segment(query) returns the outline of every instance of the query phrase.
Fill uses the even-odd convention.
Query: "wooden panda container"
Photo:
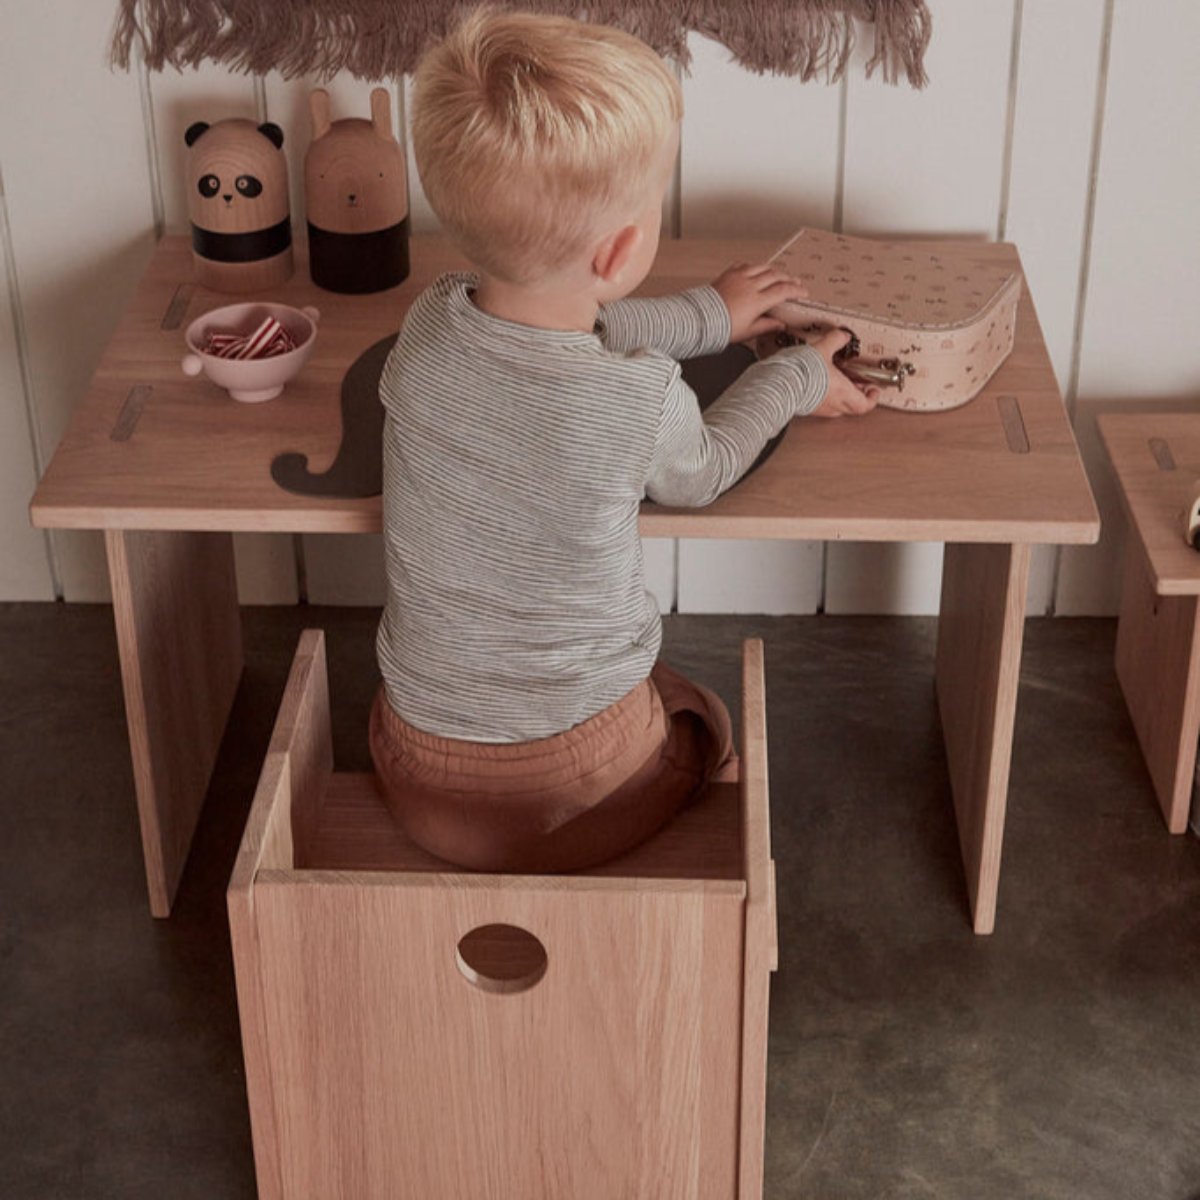
[[[293,272],[288,180],[282,130],[273,123],[256,124],[246,119],[227,119],[211,125],[197,121],[186,130],[188,195],[195,275],[199,283],[218,292],[260,291],[283,284]]]
[[[653,839],[612,863],[565,876],[512,876],[458,872],[409,843],[378,800],[372,775],[333,772],[324,643],[319,630],[301,637],[228,892],[259,1195],[262,1199],[447,1200],[760,1200],[762,1183],[769,975],[776,961],[774,882],[769,840],[762,643],[744,646],[741,781],[716,785]]]

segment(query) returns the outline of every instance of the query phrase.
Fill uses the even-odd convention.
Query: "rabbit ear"
[[[370,96],[371,118],[374,131],[378,136],[391,140],[392,136],[391,104],[389,92],[384,88],[380,87],[372,90]]]
[[[329,132],[331,125],[329,93],[325,89],[317,88],[310,95],[310,111],[312,119],[314,140],[322,137]]]

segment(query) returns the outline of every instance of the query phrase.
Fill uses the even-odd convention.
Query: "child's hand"
[[[742,263],[726,269],[712,284],[729,310],[731,321],[731,344],[785,328],[784,321],[765,315],[773,308],[784,301],[805,299],[808,289],[797,279],[769,264],[754,265]]]
[[[825,362],[828,374],[828,387],[825,397],[811,415],[825,417],[839,417],[843,415],[860,415],[875,409],[879,396],[879,389],[873,386],[856,384],[833,363],[833,356],[849,342],[851,335],[843,330],[835,329],[808,343],[821,354]]]

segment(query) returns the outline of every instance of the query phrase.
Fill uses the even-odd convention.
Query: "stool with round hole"
[[[777,958],[773,862],[770,856],[762,642],[744,643],[740,780],[717,783],[652,839],[614,861],[565,876],[501,875],[457,871],[409,842],[381,804],[372,775],[333,771],[323,633],[310,630],[300,640],[233,873],[228,898],[259,1197],[269,1200],[760,1200],[762,1187],[769,979]]]

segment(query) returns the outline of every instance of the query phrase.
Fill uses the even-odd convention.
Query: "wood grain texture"
[[[654,1196],[674,1200],[760,1200],[762,1112],[765,1060],[766,990],[774,944],[761,642],[745,647],[744,783],[715,789],[703,818],[683,840],[667,830],[610,868],[557,877],[435,872],[413,863],[387,871],[293,865],[286,835],[297,782],[324,776],[308,749],[329,737],[320,635],[309,630],[298,649],[228,892],[260,1197],[271,1200],[353,1196],[358,1200],[420,1196],[429,1200],[548,1200]],[[456,963],[455,948],[466,932],[499,922],[533,933],[547,952],[546,974],[524,992],[501,992],[472,985]],[[658,873],[701,828],[725,831],[722,860],[733,868],[729,879]],[[328,819],[361,822],[368,808],[364,778],[327,776]],[[744,1011],[745,970],[757,975],[752,1011]]]
[[[743,848],[746,885],[744,961],[742,984],[742,1022],[740,1134],[737,1194],[740,1200],[760,1200],[763,1186],[770,973],[777,965],[777,939],[773,868],[771,854],[766,727],[766,704],[763,642],[753,638],[743,645],[741,757],[740,778],[743,807]]]
[[[1200,595],[1200,555],[1183,539],[1183,521],[1190,502],[1200,491],[1200,414],[1193,412],[1103,413],[1096,422],[1116,478],[1118,494],[1134,531],[1128,551],[1141,557],[1153,591],[1162,596]],[[1161,443],[1163,460],[1173,467],[1164,471],[1154,452],[1154,443]]]
[[[328,780],[321,801],[318,822],[311,845],[297,850],[296,866],[341,871],[389,871],[445,873],[453,868],[411,841],[383,805],[373,774],[336,771]],[[741,801],[737,785],[717,782],[650,841],[613,860],[588,869],[588,876],[741,880],[743,876]]]
[[[1030,547],[951,544],[946,545],[936,659],[937,696],[975,933],[991,933],[994,926],[1011,752],[1019,678]]]
[[[309,146],[304,163],[306,221],[324,230],[348,234],[370,232],[398,224],[408,215],[407,165],[403,148],[393,134],[394,121],[391,89],[379,86],[367,90],[367,105],[361,104],[346,111],[334,106],[327,88],[316,88],[309,94],[312,119]]]
[[[392,126],[397,132],[402,130],[395,101],[400,89],[388,81],[360,81],[343,72],[330,79],[309,75],[286,80],[277,72],[270,72],[262,79],[267,116],[285,129],[284,151],[287,156],[291,186],[291,209],[300,218],[294,222],[293,234],[298,245],[306,241],[305,159],[312,140],[311,92],[319,87],[329,94],[333,116],[367,116],[369,109],[369,96],[374,87],[382,86],[388,88]]]
[[[331,761],[331,737],[326,658],[323,632],[310,630],[301,635],[227,891],[227,900],[259,1196],[281,1196],[278,1128],[274,1109],[267,1017],[258,969],[254,905],[254,881],[259,870],[288,871],[296,861],[292,826],[298,810],[303,811],[307,799],[329,781]]]
[[[279,490],[268,477],[269,462],[282,449],[308,453],[312,470],[322,470],[334,456],[339,438],[337,386],[352,357],[393,328],[413,296],[457,259],[441,240],[413,239],[413,275],[402,288],[374,296],[333,296],[310,287],[299,270],[280,297],[289,303],[325,305],[314,357],[278,403],[239,406],[213,385],[177,374],[178,338],[158,326],[182,275],[181,242],[165,239],[33,501],[34,523],[54,527],[195,528],[316,532],[378,532],[380,500],[311,499]],[[705,509],[645,508],[641,528],[646,536],[884,540],[1090,542],[1097,536],[1097,517],[1028,296],[1019,309],[1016,349],[985,390],[962,409],[927,415],[880,411],[854,421],[797,421],[768,463]],[[647,291],[673,291],[715,276],[724,263],[761,254],[765,244],[741,241],[665,242]],[[113,443],[108,435],[134,376],[154,384],[155,396],[128,442]],[[1018,395],[1032,449],[1027,455],[1010,453],[994,397],[1002,394]],[[1012,246],[979,245],[980,262],[1017,264]],[[201,288],[194,303],[198,312],[215,303]],[[223,471],[214,474],[207,463],[219,447]]]
[[[109,531],[106,536],[115,618],[145,862],[152,915],[169,915],[242,668],[241,631],[230,537],[222,534]]]
[[[258,972],[253,885],[259,869],[283,869],[291,863],[291,855],[277,853],[281,830],[289,830],[289,767],[285,755],[267,755],[227,891],[227,903],[245,1073],[258,1193],[261,1198],[282,1196],[279,1169],[279,1136],[272,1099],[273,1092],[265,999]]]
[[[222,261],[193,249],[193,270],[196,281],[213,290],[237,293],[275,288],[287,280],[293,271],[287,163],[276,128],[267,127],[276,137],[268,138],[255,119],[233,118],[215,122],[198,122],[187,130],[188,149],[186,184],[191,227],[217,235],[257,233],[285,222],[288,241],[284,248],[244,261]]]
[[[1168,830],[1175,834],[1186,832],[1195,778],[1198,738],[1200,734],[1200,598],[1196,595],[1156,595],[1145,562],[1135,546],[1128,547],[1115,653],[1116,671]]]
[[[268,749],[268,755],[286,756],[288,764],[292,846],[296,855],[305,854],[315,835],[321,805],[333,768],[330,705],[324,635],[320,630],[308,629],[301,636]]]
[[[880,410],[856,419],[795,421],[778,450],[764,466],[704,510],[655,509],[643,513],[644,532],[679,536],[824,538],[851,541],[956,541],[1092,542],[1098,536],[1098,520],[1028,292],[1018,308],[1017,346],[986,388],[963,408],[931,415]],[[1032,450],[1027,454],[1013,454],[1008,447],[996,398],[1003,395],[1017,396]],[[981,243],[975,248],[980,263],[1019,263],[1013,246]]]
[[[283,1196],[304,1197],[538,1198],[608,1200],[613,1196],[731,1196],[737,1092],[727,1085],[736,1065],[737,973],[718,970],[741,950],[739,898],[700,891],[585,887],[530,889],[464,881],[452,889],[436,877],[399,888],[379,879],[281,877],[265,872],[256,884],[254,905],[262,985],[270,1007],[271,1068],[281,1140]],[[495,995],[472,987],[456,969],[453,948],[466,931],[496,921],[534,932],[548,952],[549,970],[536,988],[514,995]]]
[[[1193,792],[1197,742],[1200,726],[1200,555],[1183,539],[1184,516],[1200,489],[1200,416],[1194,413],[1146,413],[1105,414],[1097,421],[1130,527],[1124,553],[1125,562],[1115,659],[1118,676],[1168,830],[1176,834],[1185,831]]]

